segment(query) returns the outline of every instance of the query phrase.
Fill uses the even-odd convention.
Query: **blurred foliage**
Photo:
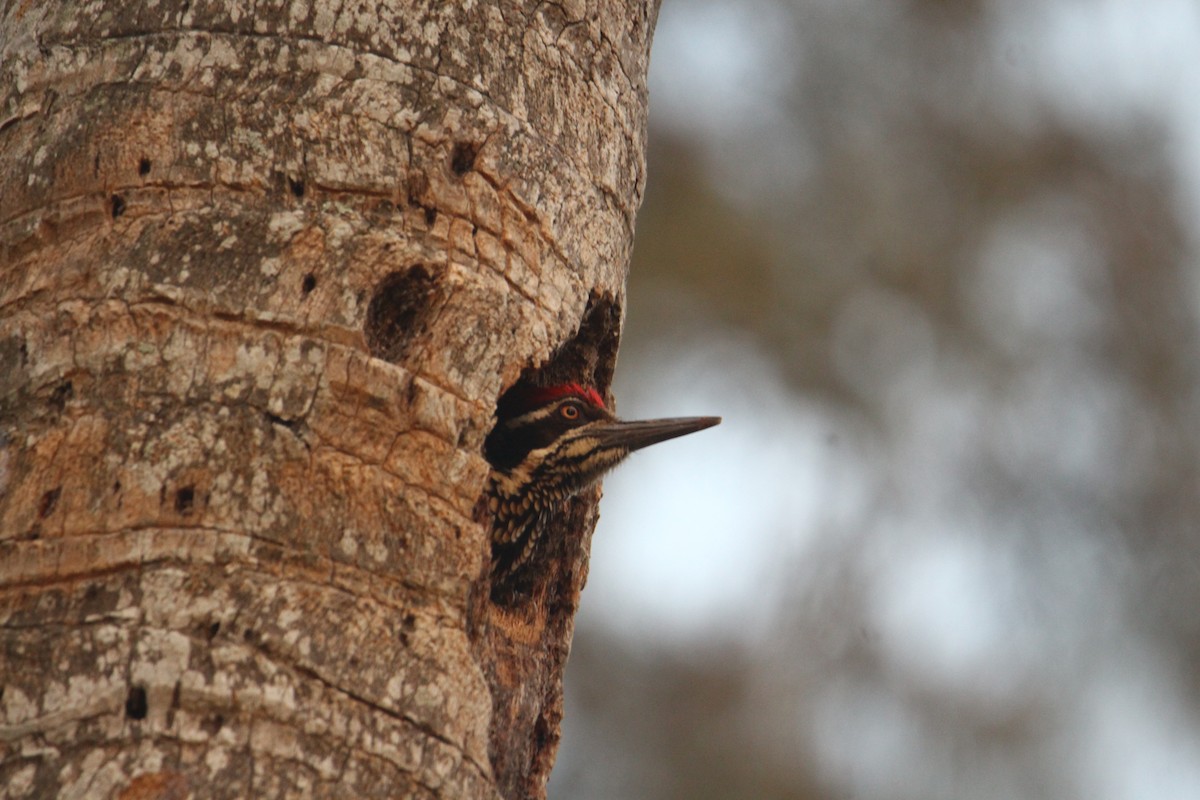
[[[550,792],[553,797],[706,798],[1156,797],[1200,787],[1200,765],[1176,775],[1200,741],[1200,457],[1196,254],[1182,199],[1200,189],[1182,184],[1167,111],[1071,115],[1045,79],[1041,40],[1021,33],[1049,6],[1092,13],[1077,3],[923,0],[882,4],[745,0],[743,13],[787,21],[762,47],[775,86],[738,126],[714,130],[652,115],[650,183],[639,221],[622,363],[637,362],[640,344],[683,329],[695,336],[726,324],[754,332],[801,397],[817,399],[871,440],[872,503],[850,522],[831,522],[826,540],[780,572],[791,577],[770,645],[697,644],[684,653],[619,640],[594,628],[581,629],[568,674],[567,740]],[[947,603],[1001,608],[981,643],[936,656],[946,634],[931,631],[922,578],[966,572],[982,583],[948,581]],[[660,25],[686,25],[713,4],[665,6]],[[1145,735],[1147,720],[1168,707],[1160,735]]]
[[[754,746],[755,731],[747,728],[744,715],[751,693],[752,670],[745,660],[728,650],[725,658],[712,658],[718,647],[687,653],[648,652],[629,647],[596,631],[579,638],[572,653],[573,677],[568,689],[572,712],[587,719],[583,746],[567,752],[557,766],[552,783],[560,797],[673,797],[712,800],[743,798],[803,800],[822,796],[808,775],[802,762],[782,771]]]

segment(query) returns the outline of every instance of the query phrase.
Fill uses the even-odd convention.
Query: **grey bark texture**
[[[472,3],[329,0],[165,0],[142,3],[0,0],[0,796],[13,798],[542,797],[558,739],[562,680],[598,497],[579,499],[559,523],[553,559],[524,596],[498,604],[488,595],[484,440],[499,395],[517,380],[581,379],[608,389],[619,334],[623,286],[644,179],[647,64],[654,0]]]

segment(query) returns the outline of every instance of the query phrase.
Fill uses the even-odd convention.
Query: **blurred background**
[[[638,229],[616,393],[625,417],[723,414],[723,426],[639,453],[609,478],[567,679],[568,709],[551,798],[1152,799],[1200,798],[1200,197],[1200,5],[1193,0],[665,0],[652,59],[650,182]]]

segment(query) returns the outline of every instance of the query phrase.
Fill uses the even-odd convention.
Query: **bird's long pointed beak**
[[[721,422],[721,417],[687,417],[649,420],[629,421],[616,420],[595,433],[605,447],[625,447],[631,452],[648,446],[715,426]]]

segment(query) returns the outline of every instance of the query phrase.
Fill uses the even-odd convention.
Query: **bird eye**
[[[571,404],[561,407],[561,415],[568,420],[575,420],[579,418],[580,412],[578,406]]]

